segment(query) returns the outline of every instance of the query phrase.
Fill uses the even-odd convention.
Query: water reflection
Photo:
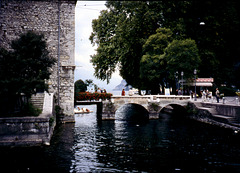
[[[62,173],[69,172],[69,169],[72,163],[71,160],[73,160],[73,154],[72,147],[74,144],[74,124],[63,124],[58,128],[56,128],[55,133],[53,137],[51,142],[51,146],[37,147],[0,147],[0,164],[1,162],[0,172],[7,173],[25,173],[29,172],[33,173],[54,172]]]
[[[89,172],[93,169],[91,168],[96,168],[99,164],[96,159],[97,159],[96,155],[97,155],[96,151],[97,145],[96,136],[97,130],[96,115],[95,113],[92,113],[88,114],[79,114],[75,116],[76,123],[75,124],[75,139],[73,149],[75,153],[74,156],[74,160],[72,160],[71,172]],[[96,106],[84,106],[87,107],[87,108],[96,112]]]
[[[235,172],[240,170],[240,162],[238,156],[240,147],[235,143],[239,141],[239,136],[230,131],[184,119],[178,118],[174,118],[163,113],[160,120],[150,120],[145,123],[140,124],[136,122],[129,123],[128,118],[124,113],[124,108],[116,113],[116,121],[104,121],[97,125],[94,116],[90,115],[81,119],[82,123],[76,123],[75,132],[76,138],[78,139],[75,143],[75,159],[71,168],[71,172],[142,172],[210,172],[227,170]],[[126,107],[128,113],[132,111],[130,107]],[[229,144],[226,140],[226,138],[232,140]],[[85,120],[88,118],[92,120]]]
[[[126,108],[128,113],[133,111],[131,105],[121,109],[117,112],[115,121],[104,121],[98,125],[94,115],[90,115],[76,118],[77,122],[75,128],[76,141],[75,142],[75,159],[72,164],[71,172],[93,172],[97,171],[101,172],[137,172],[141,171],[150,172],[184,172],[188,171],[199,172],[208,172],[222,170],[229,170],[236,171],[240,168],[236,162],[226,164],[226,157],[237,157],[237,153],[229,153],[229,151],[221,152],[225,147],[233,149],[233,145],[225,144],[225,137],[238,141],[239,137],[234,135],[231,131],[214,127],[180,118],[173,118],[163,113],[160,120],[150,120],[145,123],[140,123],[132,121],[129,123],[129,115],[126,116]],[[239,146],[235,150],[239,155]],[[140,114],[136,112],[132,114]],[[229,165],[235,165],[234,167]]]
[[[64,124],[59,127],[56,131],[49,147],[19,148],[0,148],[2,170],[8,169],[4,172],[70,172],[74,173],[89,172],[195,172],[240,172],[240,136],[232,131],[181,118],[174,118],[166,114],[161,114],[160,120],[150,120],[143,123],[133,122],[129,123],[123,110],[119,110],[116,115],[117,121],[105,121],[98,123],[96,119],[96,113],[80,115],[75,115],[76,123]],[[91,105],[86,108],[96,111],[96,106]],[[128,113],[132,112],[131,107],[128,107]],[[144,112],[141,109],[137,109],[140,113]]]

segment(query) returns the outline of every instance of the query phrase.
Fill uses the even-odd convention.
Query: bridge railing
[[[163,99],[173,99],[182,100],[186,100],[191,99],[191,96],[189,95],[143,95],[145,96],[138,95],[134,95],[132,96],[114,96],[110,97],[113,99],[120,98],[132,99],[130,98],[139,98],[148,99],[152,101],[152,100]]]

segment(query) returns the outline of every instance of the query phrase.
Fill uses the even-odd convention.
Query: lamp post
[[[183,78],[184,72],[182,70],[181,74],[182,78],[182,96],[183,94]]]
[[[178,87],[178,71],[175,72],[176,84],[176,89],[180,89]]]
[[[195,96],[194,101],[197,101],[196,94],[196,77],[197,71],[198,70],[194,69],[195,82]]]

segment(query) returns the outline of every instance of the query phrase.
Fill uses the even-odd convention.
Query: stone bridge
[[[148,111],[149,115],[149,119],[154,119],[159,118],[159,114],[164,107],[170,106],[175,110],[179,110],[179,111],[183,110],[190,100],[190,96],[184,96],[164,95],[150,95],[142,96],[136,95],[138,96],[112,96],[111,100],[109,101],[103,101],[102,118],[102,120],[114,120],[115,118],[115,113],[118,109],[124,105],[129,104],[137,104],[142,106]]]

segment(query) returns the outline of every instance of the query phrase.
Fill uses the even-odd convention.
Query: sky
[[[92,21],[93,19],[97,19],[100,14],[101,9],[102,10],[107,9],[105,5],[105,1],[77,1],[77,4],[75,10],[75,63],[76,67],[75,74],[75,81],[79,80],[80,79],[84,81],[87,79],[92,79],[94,83],[98,85],[101,89],[105,89],[108,91],[110,91],[120,84],[122,79],[119,75],[119,71],[113,74],[109,84],[108,83],[108,86],[106,81],[102,81],[94,77],[94,69],[91,63],[90,62],[91,57],[89,56],[96,54],[95,48],[96,50],[97,46],[93,47],[89,39],[90,36],[92,31]]]

